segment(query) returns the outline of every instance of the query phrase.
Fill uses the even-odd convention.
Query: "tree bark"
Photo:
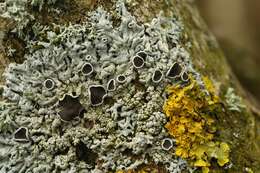
[[[218,116],[217,126],[220,130],[220,138],[225,141],[230,145],[231,151],[230,157],[232,165],[233,165],[229,172],[246,172],[249,168],[257,172],[260,170],[260,139],[259,135],[260,131],[260,112],[257,104],[240,85],[231,70],[222,51],[219,46],[215,38],[210,32],[200,15],[194,3],[190,0],[129,0],[127,3],[127,7],[132,14],[137,18],[138,22],[142,23],[151,21],[154,17],[158,16],[161,10],[165,16],[171,15],[175,16],[184,23],[184,32],[182,37],[183,42],[187,41],[191,42],[191,46],[186,48],[191,55],[194,66],[202,75],[210,78],[216,87],[219,95],[222,100],[226,100],[224,96],[229,87],[235,88],[235,92],[242,97],[246,104],[246,110],[242,112],[238,112],[226,111],[219,115]],[[74,0],[59,6],[62,8],[66,8],[68,11],[62,13],[60,17],[59,23],[66,23],[70,22],[74,23],[79,22],[84,20],[84,12],[92,10],[101,5],[110,11],[114,10],[113,6],[115,2],[112,0],[105,1],[83,0]],[[7,56],[5,52],[7,44],[5,44],[8,40],[9,25],[3,24],[1,21],[1,32],[5,33],[7,37],[3,38],[5,42],[1,41],[2,48],[0,54],[0,73],[2,74],[9,61],[14,61]],[[56,17],[51,14],[52,13],[47,14],[43,11],[39,12],[34,12],[36,17],[42,23],[47,25],[52,22],[57,22]],[[211,170],[218,172],[226,172],[222,169],[220,170]],[[4,83],[1,77],[0,84]],[[22,45],[19,49],[23,49]],[[237,132],[240,136],[236,136]]]

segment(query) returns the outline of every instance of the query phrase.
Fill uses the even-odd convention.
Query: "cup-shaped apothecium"
[[[123,83],[127,80],[126,79],[125,75],[118,75],[117,78],[117,82],[119,83]]]
[[[155,70],[152,77],[152,81],[155,83],[159,83],[163,78],[163,73],[159,70]]]
[[[181,65],[178,63],[174,63],[167,72],[166,75],[167,77],[171,78],[175,78],[180,77],[181,73],[182,73],[182,69],[183,69]]]
[[[52,90],[55,86],[55,82],[51,79],[46,79],[44,82],[44,87],[48,90]]]
[[[185,82],[189,81],[189,76],[187,72],[185,70],[181,75],[181,80]]]
[[[132,63],[134,67],[138,69],[143,67],[144,65],[144,59],[142,57],[138,56],[134,56],[132,60]]]
[[[83,74],[87,76],[88,75],[92,74],[93,70],[93,68],[92,64],[88,63],[85,63],[82,67],[81,71],[82,71]]]
[[[14,133],[14,141],[19,142],[29,142],[29,133],[27,128],[25,127],[21,127],[17,129]]]
[[[173,143],[172,139],[168,138],[164,138],[166,139],[163,139],[162,144],[163,145],[161,145],[163,149],[167,151],[171,149],[173,147]]]
[[[110,91],[115,91],[116,87],[116,83],[114,79],[113,79],[109,80],[109,82],[107,84],[107,90]]]
[[[104,100],[104,99],[107,95],[107,93],[105,89],[102,85],[93,85],[89,87],[89,92],[90,102],[92,106],[98,106],[102,104],[103,104]]]

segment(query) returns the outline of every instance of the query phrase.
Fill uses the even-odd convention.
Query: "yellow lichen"
[[[216,158],[219,165],[222,166],[230,161],[228,159],[230,150],[228,144],[222,142],[214,141],[214,133],[216,129],[213,124],[214,124],[214,120],[210,115],[215,109],[219,103],[219,99],[215,92],[214,86],[208,78],[203,78],[205,86],[204,90],[199,86],[195,80],[191,79],[190,84],[184,87],[180,85],[167,87],[166,91],[169,95],[169,97],[165,103],[163,108],[165,113],[169,120],[165,126],[171,136],[172,135],[176,140],[176,149],[175,154],[185,159],[190,160],[192,165],[202,168],[203,173],[209,172],[210,162],[210,158]]]

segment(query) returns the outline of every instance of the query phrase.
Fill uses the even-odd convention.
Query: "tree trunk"
[[[217,94],[220,99],[220,103],[223,104],[223,110],[214,117],[217,129],[217,139],[228,144],[230,148],[230,164],[225,167],[214,166],[214,164],[210,167],[210,171],[215,172],[251,172],[249,171],[259,172],[260,168],[260,139],[259,135],[260,131],[260,113],[256,101],[242,88],[233,74],[215,38],[210,32],[201,17],[193,1],[187,0],[128,0],[126,4],[128,11],[137,18],[138,23],[150,23],[152,19],[160,15],[167,16],[175,16],[177,20],[182,22],[184,31],[182,33],[180,44],[188,51],[192,60],[192,64],[197,72],[202,76],[209,78],[213,83]],[[61,14],[57,17],[54,11],[47,12],[49,7],[45,4],[40,12],[29,6],[27,10],[34,15],[37,21],[44,25],[49,25],[52,23],[62,24],[75,23],[82,23],[85,19],[85,13],[93,10],[102,5],[104,9],[114,14],[116,0],[103,1],[87,0],[76,0],[63,2],[58,1],[53,6],[61,10]],[[6,35],[1,41],[0,63],[1,61],[0,73],[3,73],[5,67],[7,67],[9,62],[16,62],[20,63],[24,61],[23,57],[27,50],[25,48],[26,43],[20,42],[24,40],[16,35],[12,36],[10,30],[14,28],[11,24],[10,19],[1,18],[6,23],[0,22],[1,33]],[[235,88],[234,92],[237,96],[242,98],[242,103],[247,106],[241,111],[233,111],[228,109],[227,99],[226,95],[229,88]],[[17,49],[13,57],[7,55],[7,47],[10,46]],[[9,103],[8,99],[1,98],[2,103]],[[32,28],[30,24],[24,29],[28,31]],[[2,77],[0,83],[2,86],[6,85]],[[116,22],[118,19],[111,17]]]

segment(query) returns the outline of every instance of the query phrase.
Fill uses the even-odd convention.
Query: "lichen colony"
[[[90,172],[94,173],[115,172],[149,172],[156,168],[172,173],[189,172],[202,168],[203,172],[208,172],[211,158],[216,158],[219,166],[223,166],[229,162],[228,157],[230,149],[227,143],[220,141],[214,141],[214,122],[208,113],[217,107],[219,101],[209,81],[205,81],[193,67],[190,55],[185,48],[190,43],[181,41],[183,26],[180,20],[174,17],[164,17],[161,13],[149,23],[140,23],[127,9],[123,1],[117,1],[116,8],[117,22],[113,21],[111,14],[100,7],[89,13],[84,23],[79,24],[44,26],[38,23],[33,23],[33,37],[26,35],[21,31],[28,23],[25,19],[30,20],[30,14],[24,12],[27,1],[8,0],[0,5],[4,10],[1,16],[13,18],[22,24],[15,31],[25,40],[28,51],[25,55],[25,61],[21,64],[11,63],[4,74],[6,80],[3,95],[7,101],[0,104],[0,172],[6,173],[17,172],[45,172]],[[42,6],[43,1],[33,1],[32,5]]]

